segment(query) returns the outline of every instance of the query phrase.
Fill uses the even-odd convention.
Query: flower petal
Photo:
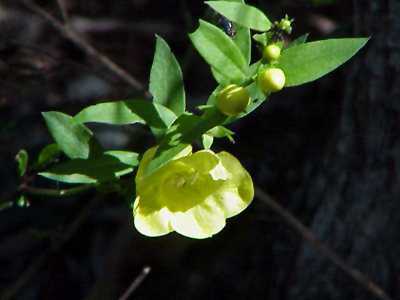
[[[229,174],[221,163],[219,158],[213,151],[209,150],[202,150],[193,154],[182,159],[183,162],[192,167],[197,171],[204,174],[209,173],[213,180],[226,180],[229,176]]]
[[[183,212],[181,211],[174,212],[171,219],[171,224],[174,230],[179,233],[185,236],[192,238],[201,239],[210,237],[223,229],[225,225],[225,217],[223,212],[219,207],[206,202],[195,206],[188,210]]]
[[[238,214],[246,208],[248,207],[249,203],[244,201],[240,196],[237,188],[225,186],[221,188],[219,192],[212,195],[211,197],[215,205],[219,206],[222,211],[224,212],[225,218],[229,218],[234,216]]]
[[[159,236],[167,234],[173,230],[170,224],[171,214],[165,207],[161,207],[154,205],[155,203],[151,201],[144,201],[139,197],[137,197],[134,204],[134,223],[135,227],[138,231],[144,235],[152,237]]]
[[[215,153],[210,150],[202,150],[196,152],[189,156],[187,156],[179,160],[181,161],[189,166],[193,168],[197,171],[203,173],[207,173],[211,171],[219,162],[220,161],[218,157]]]
[[[252,180],[249,174],[235,157],[224,151],[217,154],[223,165],[227,170],[231,176],[214,196],[214,201],[219,204],[228,218],[238,214],[250,204],[254,196],[254,189]]]

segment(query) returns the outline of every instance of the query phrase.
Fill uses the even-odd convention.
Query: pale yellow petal
[[[213,194],[210,198],[212,198],[212,202],[217,206],[223,211],[226,218],[232,217],[238,214],[248,207],[249,203],[244,200],[239,194],[237,188],[233,187],[220,188],[222,189],[217,193]]]
[[[223,229],[225,225],[225,217],[222,211],[219,207],[215,207],[206,203],[201,204],[197,205],[188,210],[181,212],[180,211],[174,212],[171,218],[171,224],[174,230],[180,234],[191,238],[202,239],[210,237]]]
[[[170,224],[171,214],[165,207],[161,207],[145,205],[140,197],[137,197],[134,204],[134,212],[133,210],[134,217],[134,223],[135,227],[138,231],[144,235],[152,237],[161,236],[167,234],[173,230]]]
[[[239,213],[249,205],[253,199],[254,195],[254,188],[252,180],[249,174],[235,157],[224,151],[217,154],[221,160],[222,163],[227,170],[231,175],[231,176],[220,189],[218,195],[215,195],[216,199],[221,205],[221,206],[226,208],[225,214],[229,217],[233,216]]]
[[[216,167],[220,161],[218,157],[215,153],[210,150],[202,150],[196,152],[189,156],[180,159],[180,161],[193,168],[197,171],[201,173],[207,173]]]

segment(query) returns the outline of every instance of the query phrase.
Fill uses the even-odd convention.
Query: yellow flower
[[[149,176],[144,177],[144,171],[156,152],[155,146],[146,151],[140,163],[136,178],[136,197],[133,210],[135,227],[138,231],[147,236],[160,236],[175,231],[185,236],[200,239],[209,237],[223,229],[225,225],[225,219],[236,215],[245,209],[253,199],[254,191],[252,180],[249,174],[235,157],[226,152],[215,153],[210,150],[204,150],[193,153],[190,145],[171,161]]]

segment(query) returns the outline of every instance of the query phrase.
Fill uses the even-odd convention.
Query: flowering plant
[[[293,40],[289,37],[293,30],[293,20],[287,16],[279,21],[271,22],[264,12],[239,0],[225,1],[207,1],[206,3],[222,21],[223,29],[205,20],[199,20],[199,27],[189,35],[191,42],[209,66],[217,85],[204,105],[198,107],[197,114],[187,111],[183,75],[178,62],[167,43],[157,35],[155,53],[150,75],[149,91],[153,99],[134,99],[100,103],[85,108],[73,116],[61,112],[51,111],[42,113],[48,128],[55,142],[43,148],[32,166],[28,166],[28,153],[22,149],[17,157],[20,176],[33,171],[46,178],[65,184],[79,184],[77,190],[95,187],[101,192],[111,190],[120,192],[128,198],[133,208],[134,224],[139,231],[148,236],[159,236],[174,231],[191,238],[206,238],[220,231],[225,226],[225,219],[238,214],[251,203],[254,192],[251,177],[236,158],[224,151],[215,154],[211,149],[215,138],[232,138],[233,133],[226,126],[248,115],[267,100],[271,94],[288,87],[300,85],[317,79],[333,70],[348,60],[367,42],[367,38],[330,39],[307,43],[308,34]],[[94,133],[86,125],[93,122],[115,125],[132,125],[137,123],[147,125],[157,141],[157,146],[149,149],[143,155],[128,149],[110,151],[103,148]],[[204,150],[191,153],[194,144],[202,144]],[[261,50],[252,56],[253,41]],[[22,189],[20,199],[26,199],[27,195]],[[135,172],[136,189],[131,189]]]

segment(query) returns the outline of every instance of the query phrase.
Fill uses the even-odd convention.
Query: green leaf
[[[191,114],[186,113],[181,115],[167,133],[157,150],[157,151],[152,160],[149,164],[145,172],[146,175],[150,175],[159,168],[167,163],[172,159],[180,152],[213,127],[220,125],[228,118],[216,109],[213,108],[206,111],[201,117]]]
[[[258,9],[252,6],[241,3],[232,2],[226,1],[206,1],[205,3],[212,7],[216,11],[230,20],[238,24],[251,29],[259,31],[268,31],[271,27],[271,23],[264,13]]]
[[[235,142],[233,136],[235,133],[227,128],[223,126],[217,126],[207,131],[207,134],[215,138],[227,138],[233,143]]]
[[[76,159],[65,162],[51,168],[47,171],[38,174],[42,176],[57,181],[67,183],[74,183],[89,184],[100,183],[114,180],[124,175],[131,173],[138,164],[138,154],[133,152],[121,151],[109,151],[104,153],[104,155],[95,158],[85,159]]]
[[[135,167],[139,164],[139,158],[138,160],[139,155],[138,153],[129,151],[117,150],[109,150],[111,151],[107,151],[103,154],[108,155],[117,158],[120,162],[130,166]]]
[[[58,145],[54,143],[46,146],[41,150],[38,156],[37,161],[35,167],[38,168],[39,168],[47,164],[53,160],[61,151]]]
[[[249,70],[249,75],[252,77],[256,75],[257,73],[258,75],[259,68],[263,65],[262,62],[263,62],[262,59],[261,59],[256,62],[250,65]]]
[[[154,98],[154,101],[167,107],[178,116],[185,111],[185,95],[182,72],[178,62],[176,59],[167,43],[160,37],[156,35],[156,48],[150,76],[150,84],[149,89]]]
[[[202,144],[205,150],[206,149],[210,149],[213,143],[214,137],[208,134],[203,134],[202,137]]]
[[[234,23],[236,33],[233,38],[233,40],[239,48],[241,51],[245,59],[246,59],[247,65],[249,65],[251,60],[251,39],[250,30],[246,27],[242,26],[235,22]],[[244,0],[230,0],[230,2],[235,2],[244,4]]]
[[[18,172],[20,177],[24,176],[26,172],[28,164],[29,157],[27,151],[23,149],[17,153],[17,154],[15,158],[17,162],[18,166]]]
[[[239,83],[246,79],[248,65],[241,51],[234,41],[227,36],[221,29],[207,22],[200,20],[200,25],[198,29],[189,36],[193,44],[200,54],[211,67],[215,69],[230,82],[235,83]]]
[[[307,41],[309,34],[310,33],[305,33],[307,34],[302,35],[294,40],[288,45],[286,49],[290,48],[291,47],[303,44]]]
[[[246,28],[241,26],[237,26],[236,29],[236,34],[233,38],[233,40],[239,48],[241,51],[246,61],[247,65],[249,65],[251,60],[251,41],[250,30]]]
[[[87,107],[80,112],[74,117],[77,122],[82,123],[95,122],[116,125],[122,125],[138,123],[146,124],[153,128],[164,129],[168,128],[176,119],[176,115],[171,110],[160,104],[144,100],[128,100],[124,101],[106,102]]]
[[[285,86],[297,86],[317,79],[332,71],[344,63],[354,55],[365,45],[369,38],[346,38],[344,39],[331,39],[307,43],[296,46],[286,49],[283,51],[277,66],[283,70],[286,76],[286,82]]]
[[[230,80],[230,78],[225,77],[225,75],[221,73],[216,69],[212,67],[210,69],[213,76],[217,83],[224,86],[229,84]]]
[[[269,40],[269,36],[264,32],[265,33],[255,34],[254,34],[252,38],[257,42],[261,44],[262,46],[266,46],[267,45]]]
[[[64,153],[72,159],[77,158],[85,159],[89,157],[90,151],[90,147],[92,136],[92,132],[86,127],[78,122],[72,117],[64,113],[53,111],[42,113],[48,128],[53,138]]]

